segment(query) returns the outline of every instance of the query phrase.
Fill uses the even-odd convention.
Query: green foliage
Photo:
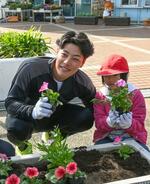
[[[112,110],[118,110],[118,109],[123,112],[128,112],[131,108],[132,104],[131,99],[131,94],[128,93],[128,89],[127,86],[125,87],[116,87],[116,88],[111,90],[109,94],[111,106]]]
[[[30,178],[24,175],[21,175],[20,177],[22,182],[20,183],[23,184],[44,184],[42,183],[43,181],[42,180],[37,178],[37,177]]]
[[[43,56],[45,52],[49,52],[50,47],[48,46],[46,42],[42,36],[42,33],[34,27],[32,27],[27,31],[22,33],[14,32],[7,32],[0,34],[0,58],[5,58],[24,57],[28,57],[39,56]]]
[[[60,132],[59,128],[55,127],[57,128],[53,129],[55,130],[50,132],[50,137],[49,144],[41,143],[37,143],[37,147],[41,152],[42,150],[42,160],[47,160],[49,163],[48,169],[57,168],[55,167],[62,166],[66,166],[68,163],[73,161],[74,152],[69,148],[68,147],[67,142],[66,144],[66,139],[64,139]]]
[[[21,8],[22,10],[27,9],[32,9],[32,3],[28,3],[22,2],[23,3],[19,2],[11,2],[7,3],[4,7],[6,7],[10,9],[11,10],[16,10],[17,8]]]
[[[128,156],[129,158],[131,154],[135,152],[135,150],[131,147],[127,145],[121,145],[121,146],[117,151],[120,157],[124,159],[124,160],[128,158]]]
[[[62,104],[58,99],[60,95],[58,92],[53,92],[53,90],[52,89],[49,89],[45,90],[43,93],[42,91],[42,95],[41,93],[42,97],[48,97],[48,100],[50,104],[54,107],[57,107],[58,105],[62,105]]]
[[[9,171],[13,170],[12,169],[11,165],[12,163],[12,161],[10,160],[6,160],[4,161],[0,160],[0,179],[2,175],[3,176],[8,176]]]
[[[42,4],[34,4],[33,7],[34,10],[38,10],[44,7],[43,6]]]

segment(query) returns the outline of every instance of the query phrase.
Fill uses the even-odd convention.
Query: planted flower
[[[11,166],[12,162],[12,161],[8,159],[8,158],[5,154],[1,154],[0,152],[0,177],[2,177],[2,178],[6,176],[8,176],[9,172],[12,168]]]
[[[84,184],[84,183],[86,176],[84,172],[80,171],[77,164],[74,160],[74,151],[68,147],[66,141],[61,134],[60,130],[56,127],[53,132],[52,130],[51,133],[51,139],[50,139],[48,144],[41,143],[37,143],[37,147],[41,153],[41,159],[39,160],[40,164],[46,163],[45,167],[46,167],[41,173],[41,169],[38,164],[33,166],[32,163],[30,167],[30,165],[23,165],[19,166],[19,170],[15,170],[13,169],[17,167],[16,166],[12,161],[8,160],[6,156],[1,154],[0,155],[1,160],[0,161],[0,167],[1,165],[0,174],[0,184],[54,184],[52,183],[59,184]]]
[[[56,127],[53,132],[52,130],[51,133],[51,137],[49,141],[49,144],[42,143],[38,143],[37,146],[38,149],[43,153],[41,159],[43,160],[47,160],[48,162],[46,178],[47,180],[52,182],[53,183],[58,183],[63,184],[68,183],[72,184],[72,179],[75,183],[75,181],[80,180],[82,184],[85,179],[86,176],[84,172],[81,172],[77,166],[77,164],[78,163],[74,162],[73,156],[74,158],[74,153],[72,149],[69,148],[66,142],[66,139],[64,139],[60,132],[59,128]]]
[[[5,184],[41,184],[42,182],[42,180],[38,178],[39,172],[37,168],[35,167],[27,167],[23,175],[22,173],[20,176],[15,175],[17,174],[12,174],[8,177],[7,177],[5,181],[3,179],[3,182],[1,179],[1,183],[3,184],[5,182]]]
[[[117,151],[117,152],[121,158],[123,158],[125,160],[131,156],[131,153],[132,155],[135,151],[133,148],[128,145],[125,145],[127,144],[120,142],[122,141],[122,137],[120,136],[116,136],[114,140],[114,144],[120,144],[120,146]]]
[[[121,158],[125,159],[124,160],[130,157],[131,155],[132,154],[136,151],[131,147],[127,145],[122,144],[118,150],[117,152]]]

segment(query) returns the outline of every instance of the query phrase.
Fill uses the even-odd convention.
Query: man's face
[[[59,49],[58,51],[56,60],[54,64],[53,70],[54,78],[59,81],[62,81],[68,78],[77,72],[79,68],[83,65],[85,60],[84,57],[81,52],[78,46],[77,46],[73,44],[69,43],[65,45],[63,49]]]

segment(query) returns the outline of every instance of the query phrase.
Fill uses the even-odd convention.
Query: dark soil
[[[96,150],[86,151],[85,149],[81,149],[83,150],[77,151],[75,156],[75,160],[78,164],[81,170],[86,172],[87,174],[87,179],[86,184],[101,184],[118,180],[121,180],[135,177],[142,176],[150,174],[150,165],[146,159],[142,158],[139,152],[137,152],[133,153],[130,157],[125,160],[122,158],[120,158],[119,154],[115,151],[113,151],[105,153],[100,152]]]
[[[105,153],[100,153],[99,151],[95,150],[88,151],[87,152],[85,148],[81,148],[76,151],[75,150],[75,155],[74,159],[78,164],[78,166],[81,170],[86,172],[87,174],[86,184],[101,184],[118,180],[126,179],[150,174],[150,164],[143,158],[141,156],[138,152],[133,153],[130,157],[125,160],[122,159],[124,158],[120,158],[117,152],[113,151]],[[38,167],[41,172],[41,177],[44,177],[45,172],[47,163],[38,164]],[[23,165],[14,164],[15,169],[17,166],[19,173],[24,170]]]

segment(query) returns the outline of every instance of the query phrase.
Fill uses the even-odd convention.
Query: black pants
[[[0,139],[0,153],[5,154],[9,157],[11,156],[15,156],[15,150],[13,146],[9,143],[5,141]]]
[[[44,118],[40,120],[37,120],[30,122],[18,119],[9,115],[6,119],[7,135],[8,139],[13,143],[15,144],[19,144],[21,140],[22,141],[28,140],[32,137],[32,133],[38,132],[42,132],[46,131],[51,130],[55,127],[53,126],[59,126],[60,129],[63,135],[70,135],[90,129],[93,125],[94,120],[92,111],[88,108],[83,107],[78,105],[71,104],[67,104],[57,108],[55,112],[52,114],[50,118]]]

